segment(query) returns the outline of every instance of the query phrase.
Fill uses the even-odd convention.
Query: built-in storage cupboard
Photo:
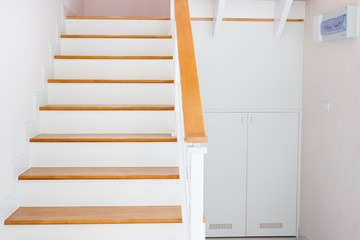
[[[295,112],[277,113],[213,113],[205,113],[207,133],[209,137],[208,152],[205,163],[205,200],[204,204],[207,223],[207,237],[262,236],[296,236],[297,196],[297,183],[299,127],[299,113]]]
[[[301,82],[302,76],[303,22],[288,22],[280,39],[273,39],[274,26],[272,22],[234,21],[223,21],[218,38],[212,38],[214,24],[210,21],[193,21],[192,23],[201,92],[205,116],[206,131],[209,140],[208,152],[205,156],[204,209],[206,220],[206,237],[276,236],[297,236],[298,180],[299,150],[299,136],[301,113]],[[261,16],[265,18],[273,15],[273,8],[268,8],[269,1],[227,1],[223,17],[256,18]],[[292,9],[300,13],[303,9],[297,1]],[[245,11],[250,6],[262,11]],[[192,16],[196,14],[196,6],[192,10]],[[198,10],[204,10],[203,5],[199,6]],[[193,4],[201,2],[194,0]]]

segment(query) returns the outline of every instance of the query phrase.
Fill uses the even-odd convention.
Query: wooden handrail
[[[188,0],[174,0],[175,18],[176,22],[177,36],[178,50],[182,96],[185,133],[185,141],[188,143],[205,143],[209,140],[206,135],[201,98],[196,62],[191,23],[190,13]]]

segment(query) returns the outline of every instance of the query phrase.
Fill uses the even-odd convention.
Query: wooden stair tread
[[[5,225],[29,225],[52,224],[118,224],[141,223],[182,223],[181,210],[181,206],[109,206],[107,207],[19,207],[9,218],[5,220]]]
[[[170,39],[173,37],[170,35],[71,35],[67,34],[66,36],[65,34],[60,36],[62,38],[117,38],[131,38],[150,39]]]
[[[134,60],[147,59],[166,60],[173,59],[173,56],[77,56],[71,55],[73,56],[65,55],[57,55],[53,57],[55,58],[53,59],[115,59]]]
[[[174,80],[119,80],[99,79],[50,79],[49,78],[48,83],[133,83],[150,84],[157,83],[155,84],[162,83],[174,83]]]
[[[176,142],[177,138],[172,136],[169,134],[40,134],[31,138],[30,137],[30,142]]]
[[[170,20],[170,18],[160,17],[115,17],[97,16],[67,16],[66,19],[73,20]]]
[[[178,167],[34,167],[29,169],[23,173],[17,178],[20,180],[78,180],[82,179],[86,180],[95,179],[179,179],[179,172]]]
[[[39,110],[51,111],[112,111],[116,110],[121,111],[172,111],[174,110],[174,106],[166,105],[108,105],[102,104],[104,105],[49,105],[41,106],[40,105]]]

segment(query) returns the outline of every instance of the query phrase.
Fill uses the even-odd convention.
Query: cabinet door
[[[208,152],[205,156],[205,168],[204,172],[205,176],[204,191],[204,208],[206,220],[206,233],[207,237],[228,237],[245,236],[246,212],[246,166],[247,144],[247,113],[206,113],[205,116],[206,129],[209,140],[208,147]]]
[[[299,121],[299,117],[298,113],[249,113],[248,138],[248,174],[247,197],[247,236],[296,236],[297,205],[298,143]]]

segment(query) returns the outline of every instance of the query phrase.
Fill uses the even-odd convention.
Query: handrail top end
[[[188,143],[208,143],[208,137],[206,135],[200,134],[202,135],[191,134],[187,134],[185,137],[185,142]]]

